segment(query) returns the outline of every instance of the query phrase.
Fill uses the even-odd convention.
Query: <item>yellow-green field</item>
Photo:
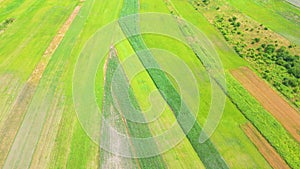
[[[300,8],[283,0],[136,0],[62,0],[0,0],[0,168],[105,168],[175,168],[276,168],[276,159],[269,159],[273,155],[290,168],[300,168],[300,144],[296,136],[288,132],[283,124],[264,108],[264,103],[258,101],[229,72],[244,67],[249,67],[286,102],[299,113],[300,75]],[[263,138],[264,145],[254,141],[244,127],[253,124],[257,138]],[[261,151],[262,146],[273,150],[267,154]],[[294,130],[300,131],[300,122],[295,122]],[[203,143],[200,139],[200,134],[208,137]],[[213,69],[219,62],[222,70]],[[113,26],[105,32],[101,32],[108,26]],[[151,20],[142,21],[150,15]],[[178,39],[167,35],[178,35]],[[157,29],[164,33],[156,34]],[[185,65],[180,67],[178,60]],[[217,115],[219,109],[223,110]]]

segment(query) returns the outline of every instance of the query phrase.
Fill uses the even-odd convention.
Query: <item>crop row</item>
[[[299,155],[300,151],[300,147],[298,143],[294,140],[284,128],[274,117],[263,108],[257,100],[256,100],[229,74],[228,73],[226,77],[227,83],[227,91],[228,95],[232,101],[244,115],[258,130],[268,141],[277,151],[283,159],[287,162],[290,167],[295,168],[300,168],[300,159]]]
[[[147,71],[156,86],[160,91],[162,95],[166,101],[173,111],[174,114],[177,119],[179,124],[186,135],[197,154],[199,156],[206,168],[228,168],[226,164],[221,156],[210,140],[209,140],[202,144],[199,143],[199,138],[201,130],[201,126],[197,123],[194,123],[191,129],[187,128],[188,124],[196,120],[195,118],[188,108],[183,102],[180,96],[168,78],[162,70],[161,72],[159,65],[155,60],[151,53],[148,51],[146,46],[143,41],[142,37],[138,35],[139,36],[135,36],[127,37],[132,47],[136,52],[141,63],[146,67],[157,68],[155,69],[147,69]],[[134,13],[137,12],[138,2],[135,0],[125,0],[124,3],[123,9],[121,13],[121,18]],[[120,22],[120,25],[125,35],[137,34],[139,32],[131,32],[138,30],[138,20],[127,22]],[[141,50],[147,50],[142,56],[137,52]],[[185,117],[179,119],[179,115]]]
[[[112,92],[111,89],[113,81],[113,76],[118,76],[115,78],[119,80],[117,85],[119,89],[116,90],[127,90],[127,85],[123,85],[128,83],[125,73],[122,68],[120,73],[116,73],[119,64],[118,57],[113,53],[108,62],[106,73],[105,85],[104,90],[103,110],[104,116],[110,116],[111,112],[111,105],[116,106],[112,100],[118,98],[123,99],[127,96],[122,96],[122,92]],[[125,125],[128,129],[130,137],[139,138],[150,138],[153,137],[147,124],[134,122],[130,120],[124,121]],[[141,168],[165,168],[164,162],[161,156],[157,155],[152,157],[146,158],[139,158],[138,160]],[[147,148],[151,147],[151,151],[155,151],[157,148],[154,139],[149,139],[149,146],[141,145],[133,140],[131,140],[133,145],[132,149],[132,153],[141,152],[142,149],[146,154],[148,150]],[[118,108],[114,106],[114,110],[119,111],[118,115],[116,115],[120,117],[124,115],[120,113],[128,112],[132,113],[128,105],[118,105]],[[131,103],[135,109],[140,110],[136,99],[130,86],[128,92]],[[115,96],[115,94],[119,94],[119,96]]]

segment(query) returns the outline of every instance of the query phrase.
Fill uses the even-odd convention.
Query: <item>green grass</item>
[[[269,1],[257,0],[238,0],[240,1],[232,0],[227,0],[230,4],[239,10],[243,13],[251,17],[258,22],[262,23],[272,30],[282,35],[288,39],[292,42],[297,43],[295,44],[300,45],[300,35],[298,30],[300,23],[294,20],[290,20],[287,18],[295,18],[287,15],[294,15],[298,17],[300,16],[299,9],[288,3],[281,0],[273,0]]]
[[[228,164],[230,168],[236,168],[245,167],[245,165],[250,168],[269,168],[268,164],[260,153],[253,145],[241,129],[240,126],[241,125],[247,122],[247,121],[236,107],[227,99],[224,112],[221,120],[219,125],[215,132],[211,138],[211,140],[217,148],[222,155],[224,159]],[[210,83],[207,75],[203,74],[204,68],[195,56],[192,51],[179,42],[175,40],[164,37],[157,36],[151,35],[143,35],[144,39],[149,48],[160,47],[158,48],[164,49],[173,53],[180,57],[189,67],[196,76],[198,82],[198,86],[200,94],[200,110],[198,115],[197,120],[200,124],[204,124],[211,105],[211,92]],[[193,100],[185,100],[185,102],[193,102]]]
[[[200,29],[207,37],[213,44],[222,62],[225,69],[233,69],[242,66],[244,66],[249,65],[245,61],[238,56],[233,49],[231,49],[220,33],[219,34],[218,30],[213,27],[202,14],[198,12],[190,5],[188,1],[175,0],[171,0],[174,6],[181,16],[182,17]]]
[[[151,131],[153,136],[157,136],[165,132],[175,123],[177,128],[180,133],[175,133],[171,139],[178,138],[178,136],[183,134],[180,127],[176,122],[176,120],[171,110],[162,97],[163,96],[156,96],[154,100],[148,100],[149,97],[152,91],[156,90],[156,87],[148,73],[144,70],[132,79],[130,83],[134,93],[140,106],[143,111],[148,110],[151,106],[157,106],[157,104],[165,103],[166,107],[162,112],[161,116],[155,121],[148,123],[148,125]],[[164,160],[167,167],[170,168],[175,168],[180,166],[182,168],[188,168],[192,166],[196,168],[205,168],[201,162],[198,157],[193,148],[190,144],[187,138],[184,138],[183,141],[166,152],[162,153],[161,155]],[[121,61],[124,61],[134,54],[134,52],[130,45],[128,41],[125,40],[116,46],[118,50],[118,54]],[[133,56],[130,61],[131,62],[124,65],[124,70],[129,74],[137,69],[144,69],[137,56]],[[149,116],[148,113],[152,114],[152,112],[145,112],[146,119]],[[160,141],[156,142],[160,145]]]
[[[55,98],[58,90],[62,90],[65,105],[54,146],[47,150],[52,152],[47,168],[99,168],[100,151],[98,146],[91,141],[84,131],[76,116],[72,98],[72,81],[75,64],[83,46],[92,35],[102,26],[117,18],[122,6],[122,2],[112,1],[106,1],[86,0],[79,14],[74,21],[61,44],[51,59],[39,85],[28,113],[42,115],[38,112],[46,112],[45,116],[55,113],[51,104]],[[35,66],[40,60],[43,53],[60,27],[79,1],[57,1],[53,0],[41,1],[3,0],[0,6],[0,22],[10,18],[16,18],[15,22],[11,23],[0,36],[0,52],[0,74],[12,73],[24,83],[30,75]],[[206,167],[216,167],[225,166],[218,152],[222,155],[229,167],[236,168],[246,167],[251,168],[269,168],[267,163],[243,133],[239,126],[247,121],[231,102],[227,101],[223,117],[215,133],[211,138],[211,143],[206,143],[206,150],[212,150],[212,156],[206,157],[198,143],[198,136],[201,126],[194,126],[188,137],[194,147],[191,146],[187,139],[173,149],[161,155],[166,166],[173,168],[178,167],[186,167],[195,163],[193,167],[203,167],[193,149],[197,151]],[[192,8],[186,1],[172,0],[180,14],[200,28],[214,44],[220,56],[225,68],[231,69],[247,64],[235,54],[233,50],[228,47],[220,35],[206,19]],[[159,88],[165,91],[163,95],[174,110],[175,114],[178,110],[178,94],[164,73],[154,70],[141,75],[142,79],[138,78],[133,87],[137,100],[141,108],[149,106],[149,102],[143,102],[144,95],[138,91],[139,84],[145,84],[141,90],[147,91],[147,87],[154,88]],[[151,47],[159,44],[160,47],[173,51],[184,59],[195,74],[202,73],[203,69],[200,62],[195,57],[192,51],[172,40],[164,37],[143,36],[147,46]],[[291,166],[296,166],[299,161],[297,157],[299,146],[294,149],[295,144],[288,138],[288,134],[279,127],[277,133],[268,134],[258,121],[253,121],[256,127],[261,129],[264,135],[285,158]],[[203,85],[200,91],[201,97],[201,115],[197,119],[202,125],[205,120],[210,104],[210,83],[205,80],[197,79]],[[166,8],[157,1],[153,0],[148,2],[141,1],[141,12],[154,9],[166,12]],[[163,165],[162,159],[140,159],[142,168],[148,168],[154,161],[159,167]],[[170,110],[163,116],[164,120],[160,121],[157,128],[163,129],[168,119],[175,120],[175,117]],[[129,39],[134,50],[146,48],[140,41],[139,37]],[[136,125],[129,125],[132,134],[138,136],[144,136],[146,127],[136,131]],[[128,4],[130,8],[124,8],[123,12],[130,13],[138,13],[137,8]],[[102,96],[104,92],[100,89],[105,84],[101,80],[96,82],[96,86],[100,86],[97,95]],[[291,34],[298,39],[297,31],[285,30],[284,34]],[[209,162],[216,157],[221,164],[217,165]],[[268,14],[267,9],[258,8],[262,14]],[[279,133],[283,133],[283,137],[286,142],[279,140]],[[274,124],[278,127],[277,121],[271,120],[270,125]],[[149,124],[149,129],[155,128],[154,124]],[[99,97],[98,104],[102,107],[102,101]],[[151,133],[157,134],[162,131],[151,131]],[[39,119],[38,123],[42,124],[44,119]],[[143,64],[147,64],[145,60],[140,58]],[[279,13],[282,17],[287,14]],[[146,77],[146,82],[141,81]],[[39,138],[40,133],[35,134]],[[288,145],[292,145],[293,151]],[[151,82],[151,77],[155,83]],[[149,135],[150,131],[145,134]],[[104,63],[99,65],[102,67]],[[259,111],[263,111],[262,107]]]
[[[19,79],[18,83],[21,89],[32,72],[36,65],[41,60],[42,56],[52,39],[56,34],[58,30],[69,16],[75,7],[78,1],[27,1],[23,3],[22,10],[17,10],[13,12],[7,12],[8,9],[1,8],[1,15],[2,19],[15,18],[14,22],[10,24],[0,36],[0,44],[4,44],[0,46],[0,74],[5,77],[6,74],[10,74]],[[24,110],[26,114],[23,125],[20,124],[19,132],[15,139],[16,140],[22,140],[12,145],[23,150],[15,156],[13,151],[10,152],[15,160],[14,163],[16,166],[20,165],[24,167],[30,164],[35,146],[39,140],[43,125],[48,114],[47,113],[53,108],[53,104],[49,103],[48,100],[53,100],[53,96],[56,91],[56,87],[59,89],[55,84],[50,87],[43,84],[38,88],[32,102],[28,103],[28,109]],[[10,4],[11,9],[19,5],[17,4]],[[46,94],[48,98],[38,103]],[[37,118],[42,117],[46,117],[39,119],[31,118],[32,115]],[[64,8],[58,9],[56,5],[59,5]],[[6,103],[13,105],[14,101]],[[30,124],[36,124],[33,128]],[[14,93],[12,95],[16,95],[19,93]],[[48,148],[45,153],[49,152]],[[3,156],[7,153],[4,151]],[[46,102],[47,106],[43,106]],[[39,112],[38,115],[35,113]]]
[[[103,110],[104,116],[110,115],[110,107],[112,103],[113,98],[112,97],[111,89],[112,85],[112,78],[114,74],[118,80],[118,90],[122,91],[127,90],[126,84],[128,84],[126,76],[122,67],[120,74],[116,73],[117,67],[119,63],[118,59],[116,55],[112,54],[111,58],[108,60],[106,76],[106,81],[104,90],[105,90]],[[127,120],[124,127],[128,127],[129,133],[130,136],[136,138],[151,138],[152,135],[147,124],[132,122],[131,120]],[[138,160],[141,168],[165,168],[164,162],[160,155],[147,158],[139,158]],[[149,152],[148,147],[153,151],[157,150],[156,144],[154,139],[151,139],[149,143],[152,146],[141,145],[137,142],[132,141],[133,147],[138,154]],[[140,108],[133,93],[131,86],[128,90],[129,97],[131,98],[131,103],[136,109],[140,110]],[[124,113],[128,111],[132,113],[128,107],[128,105],[124,105],[127,107],[123,107],[120,104],[119,110]],[[123,99],[127,96],[120,95],[123,93],[121,92],[116,92],[120,94],[119,96],[114,96],[115,98],[122,97],[118,99]],[[124,115],[119,115],[122,116]]]
[[[231,102],[227,100],[225,106],[223,117],[217,129],[211,139],[214,144],[222,155],[230,168],[239,168],[243,167],[252,168],[270,168],[270,166],[248,138],[240,128],[241,125],[247,122],[247,121],[236,107]],[[202,65],[191,49],[177,41],[173,39],[160,36],[148,35],[142,35],[145,42],[149,48],[160,48],[171,52],[180,57],[189,67],[196,76],[199,85],[200,99],[200,111],[197,119],[200,124],[204,124],[211,104],[210,100],[211,98],[211,92],[210,83],[208,77],[203,74],[204,70]],[[216,49],[221,58],[222,61],[225,68],[235,68],[244,65],[248,64],[238,56],[233,50],[228,47],[221,34],[200,14],[192,8],[187,1],[172,1],[176,7],[178,12],[188,20],[198,27],[213,42]],[[152,3],[159,7],[159,12],[167,12],[166,10],[162,11],[161,8],[162,1],[156,1]],[[192,98],[189,100],[185,100],[188,104],[193,102]],[[166,65],[172,61],[166,61]]]
[[[24,81],[27,79],[40,59],[53,38],[66,19],[68,18],[78,1],[57,1],[53,0],[48,2],[44,1],[29,1],[24,4],[23,10],[10,13],[2,20],[13,18],[16,20],[0,35],[0,43],[5,45],[0,45],[0,63],[1,73],[13,72]]]
[[[201,128],[198,123],[195,123],[190,130],[185,128],[187,123],[195,118],[193,114],[190,112],[185,104],[182,104],[180,96],[176,90],[168,79],[164,72],[160,71],[159,66],[149,52],[144,56],[138,56],[144,67],[154,67],[159,68],[157,69],[152,69],[147,71],[157,87],[161,92],[167,103],[169,104],[173,111],[176,118],[180,113],[183,113],[185,117],[185,121],[178,120],[178,122],[184,132],[195,150],[205,166],[205,167],[210,168],[220,167],[221,168],[227,168],[226,164],[214,146],[209,140],[202,144],[199,144],[199,139]],[[132,36],[128,38],[128,39],[133,49],[136,51],[142,50],[147,48],[144,43],[141,36]],[[135,12],[137,12],[137,1],[128,1],[124,3],[124,8],[121,13],[121,16],[126,16]],[[130,34],[130,32],[136,31],[137,23],[136,25],[137,20],[132,20],[128,23],[120,22],[120,25],[126,35]]]
[[[63,167],[68,164],[67,168],[72,168],[77,165],[83,168],[89,166],[92,168],[99,167],[100,153],[99,146],[92,142],[88,136],[82,133],[82,127],[77,118],[68,119],[71,117],[77,117],[74,109],[72,92],[73,72],[79,55],[85,44],[92,35],[101,27],[116,19],[119,11],[112,12],[108,9],[115,8],[120,9],[122,2],[117,2],[112,3],[108,1],[104,3],[99,1],[89,0],[85,1],[80,12],[74,21],[69,30],[62,43],[52,58],[49,65],[56,66],[63,68],[63,70],[57,70],[63,73],[62,77],[63,81],[61,81],[65,92],[65,97],[67,98],[66,107],[67,111],[63,114],[63,118],[57,139],[56,145],[52,151],[52,161],[59,161],[55,164],[51,165],[50,169],[59,166]],[[88,161],[77,160],[82,158],[84,152],[91,152],[85,157]],[[54,70],[49,66],[46,71],[50,74]],[[68,151],[60,151],[61,147],[66,148]],[[103,86],[103,81],[99,81],[100,85]],[[96,156],[96,159],[91,157]],[[71,133],[72,137],[69,136]],[[66,55],[65,53],[70,53]]]
[[[234,50],[238,53],[240,57],[246,60],[255,68],[259,75],[265,79],[287,98],[292,104],[299,106],[299,86],[296,73],[299,62],[299,56],[295,56],[299,53],[299,47],[293,45],[285,38],[270,30],[262,24],[258,22],[237,10],[223,1],[219,0],[218,2],[211,2],[209,6],[209,10],[202,8],[197,8],[198,11],[202,12],[219,31]],[[283,9],[285,5],[277,6],[279,11],[288,11]],[[284,48],[284,52],[277,52],[277,50]],[[216,6],[220,6],[221,10],[215,10]],[[263,5],[272,4],[272,2],[270,1]],[[198,6],[193,3],[194,7]],[[273,53],[270,49],[274,49]],[[258,2],[264,3],[261,1],[255,1]],[[232,18],[236,19],[234,22]],[[286,59],[291,58],[293,59]]]

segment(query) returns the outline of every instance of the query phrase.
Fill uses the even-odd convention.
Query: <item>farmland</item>
[[[0,8],[0,168],[144,168],[300,168],[300,138],[299,120],[300,90],[299,86],[300,50],[300,9],[296,1],[272,0],[268,1],[260,0],[126,0],[119,1],[98,0],[26,0],[1,0]]]

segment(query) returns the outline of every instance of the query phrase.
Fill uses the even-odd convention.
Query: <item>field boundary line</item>
[[[255,146],[263,156],[266,160],[272,167],[273,168],[290,168],[287,164],[281,157],[277,152],[269,143],[260,133],[250,122],[245,123],[247,124],[241,125],[241,127],[243,131]]]
[[[118,59],[117,51],[116,50],[114,46],[112,46],[112,48],[110,52],[108,57],[105,62],[103,71],[104,79],[104,85],[106,85],[106,77],[107,79],[106,74],[107,70],[109,61],[112,57],[117,57]],[[130,132],[129,131],[127,122],[125,118],[124,117],[123,113],[120,110],[119,112],[119,116],[120,114],[123,123],[125,127],[126,134],[129,136],[130,136]],[[142,169],[141,168],[140,162],[138,158],[135,158],[135,161],[137,165],[138,169]],[[134,146],[131,140],[130,141],[131,148],[134,154],[137,154]],[[105,96],[106,93],[104,91],[103,98],[102,102],[103,102],[102,108],[102,112],[104,112],[104,108]],[[118,62],[120,62],[119,59],[118,60]],[[115,107],[114,105],[113,107]],[[114,55],[116,56],[113,56]]]
[[[281,96],[275,91],[265,82],[259,77],[250,69],[247,67],[242,67],[237,69],[230,71],[231,73],[253,97],[280,123],[284,126],[284,127],[292,136],[296,140],[300,143],[300,115],[298,111],[293,107]]]

